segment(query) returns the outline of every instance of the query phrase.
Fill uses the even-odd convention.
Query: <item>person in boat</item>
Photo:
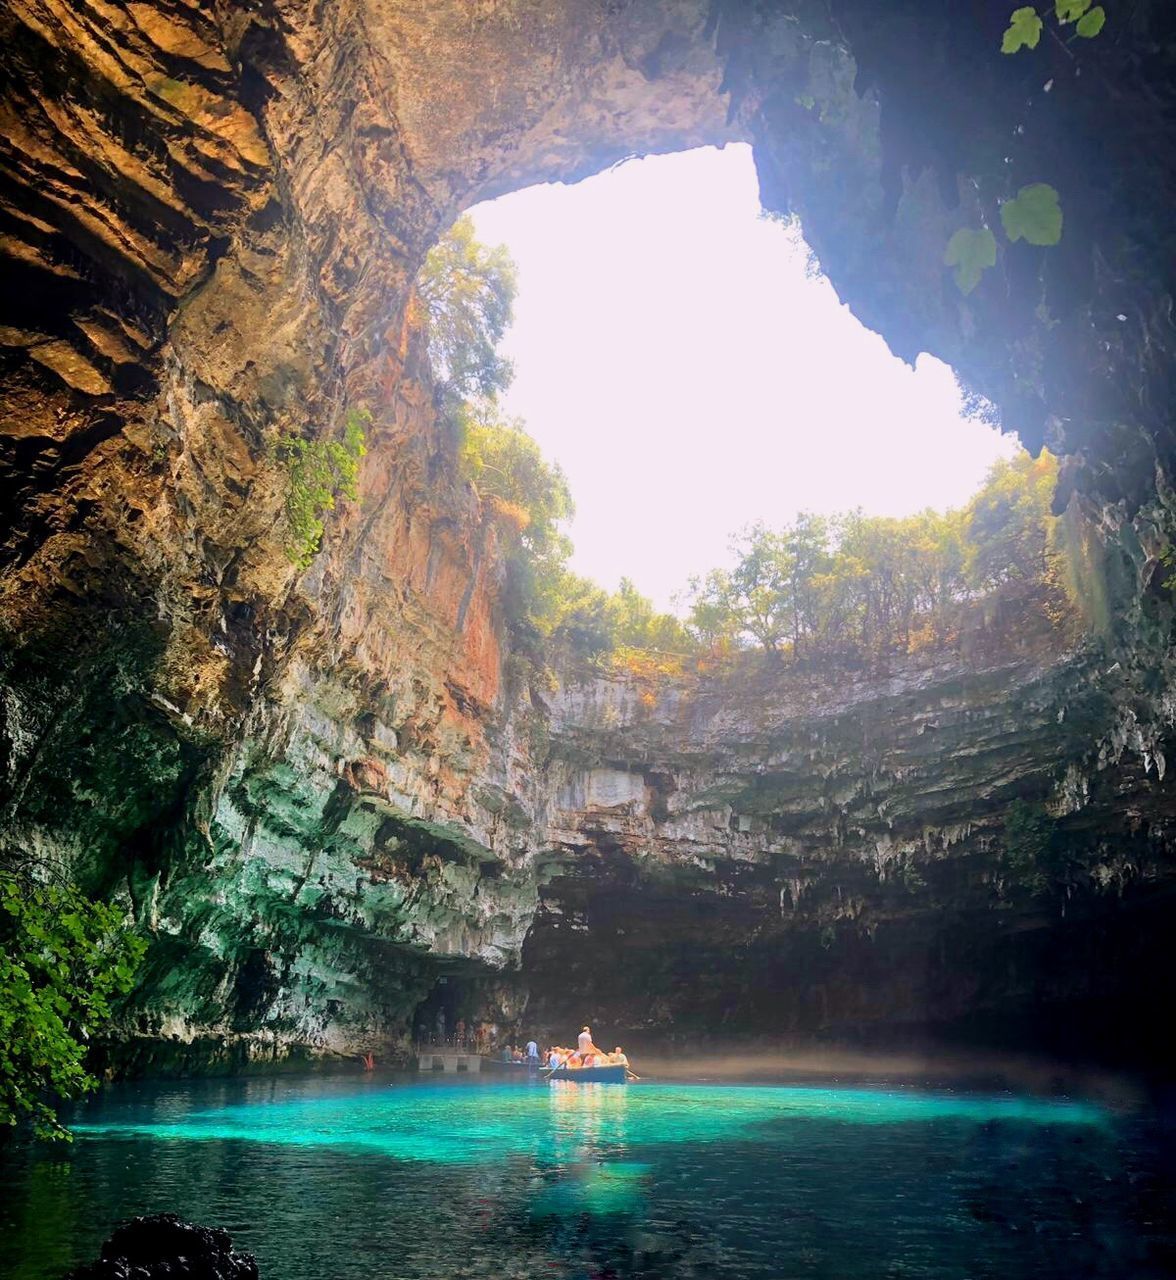
[[[525,1049],[525,1056],[528,1064],[538,1064],[539,1060],[539,1047],[536,1041],[532,1039],[527,1042]]]
[[[613,1065],[621,1065],[628,1068],[629,1062],[621,1047],[617,1046],[612,1053],[608,1057],[608,1062]]]
[[[589,1055],[597,1056],[601,1055],[601,1051],[593,1042],[590,1027],[585,1024],[578,1037],[578,1051],[581,1056],[581,1061],[585,1061]]]

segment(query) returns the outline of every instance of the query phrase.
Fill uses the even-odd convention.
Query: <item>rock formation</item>
[[[219,1228],[210,1228],[184,1221],[177,1214],[161,1213],[134,1218],[118,1227],[102,1247],[100,1259],[73,1271],[69,1280],[154,1280],[181,1275],[197,1280],[257,1280],[258,1268],[252,1255],[235,1253],[228,1232]]]
[[[925,0],[628,0],[341,0],[337,4],[12,0],[2,20],[3,433],[0,437],[0,796],[5,851],[65,866],[97,892],[124,894],[155,940],[131,1037],[151,1063],[173,1050],[207,1060],[368,1048],[403,1037],[414,1012],[449,975],[491,1008],[556,1010],[552,975],[590,944],[646,932],[594,980],[598,1007],[635,1026],[704,1019],[759,1031],[949,1021],[976,1010],[1024,1018],[1042,1002],[1064,1011],[1134,991],[1161,948],[1153,920],[1170,883],[1164,767],[1174,708],[1167,655],[1171,616],[1171,151],[1172,15],[1155,0],[1139,2],[1082,55],[1046,40],[1036,64],[1000,55],[1002,13],[964,15]],[[766,208],[796,216],[841,297],[901,355],[940,354],[1035,447],[1045,440],[1066,460],[1060,502],[1080,505],[1096,530],[1112,608],[1099,644],[909,667],[833,689],[815,679],[657,689],[566,673],[551,697],[514,672],[505,644],[494,524],[456,472],[452,443],[438,422],[411,284],[429,244],[463,207],[538,180],[575,180],[627,155],[738,139],[753,143]],[[324,552],[301,574],[283,550],[284,475],[273,446],[310,425],[325,438],[360,404],[374,414],[358,504],[332,518]],[[942,263],[953,230],[996,219],[996,202],[1039,180],[1057,187],[1067,221],[1059,246],[1003,245],[998,266],[965,296]]]

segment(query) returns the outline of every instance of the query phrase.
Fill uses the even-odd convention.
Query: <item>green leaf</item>
[[[1106,14],[1103,6],[1096,6],[1083,15],[1078,22],[1076,28],[1077,34],[1084,38],[1095,38],[1105,26]]]
[[[1003,36],[1001,47],[1002,52],[1006,54],[1014,54],[1023,47],[1036,48],[1039,42],[1043,24],[1035,9],[1031,5],[1016,10],[1011,14],[1010,23]]]
[[[95,1086],[96,1080],[85,1070],[83,1042],[113,1016],[109,992],[130,990],[144,943],[121,926],[122,911],[90,900],[75,887],[18,883],[14,875],[0,871],[0,901],[8,902],[19,893],[20,913],[0,915],[0,1096],[0,1125],[30,1120],[36,1135],[52,1139],[67,1136],[54,1115],[54,1101],[78,1097]]]
[[[947,245],[943,259],[945,266],[955,267],[954,276],[957,285],[963,294],[968,295],[979,282],[984,270],[996,264],[996,241],[990,229],[959,228],[952,236]]]
[[[1056,15],[1059,22],[1065,24],[1076,21],[1090,8],[1092,0],[1056,0]]]
[[[1057,190],[1045,183],[1035,183],[1022,187],[1015,198],[1004,203],[1000,209],[1001,221],[1009,240],[1013,242],[1023,238],[1029,244],[1041,246],[1056,245],[1060,240],[1064,223]]]

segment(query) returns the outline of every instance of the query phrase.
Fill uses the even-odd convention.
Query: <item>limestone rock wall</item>
[[[959,219],[996,216],[987,159],[1023,111],[987,18],[956,19],[926,1],[804,0],[787,6],[751,0],[427,0],[189,4],[186,0],[12,0],[0,21],[0,262],[0,797],[3,856],[30,857],[125,899],[155,940],[139,1008],[127,1025],[148,1059],[164,1045],[208,1059],[352,1049],[399,1036],[445,975],[474,1002],[556,1007],[538,974],[609,883],[614,907],[662,885],[662,901],[731,907],[725,942],[752,936],[785,955],[783,921],[801,920],[833,967],[873,964],[863,942],[895,929],[895,966],[917,972],[946,902],[1053,925],[1041,895],[1162,879],[1163,770],[1171,727],[1169,324],[1170,17],[1160,4],[1140,3],[1079,86],[1067,65],[1061,114],[1039,94],[1012,181],[1055,177],[1068,215],[1061,251],[1018,249],[965,301],[942,266],[942,245]],[[628,154],[738,138],[753,141],[767,207],[796,214],[842,297],[908,359],[923,348],[948,358],[1034,443],[1046,437],[1067,456],[1066,487],[1091,515],[1109,595],[1106,660],[1084,655],[895,674],[824,692],[761,683],[660,690],[653,714],[639,689],[566,683],[555,699],[512,674],[499,603],[496,530],[456,472],[411,306],[412,280],[430,243],[460,208],[530,181],[578,178]],[[332,515],[323,553],[301,574],[286,555],[281,437],[328,437],[360,405],[373,413],[359,503]],[[993,864],[1015,798],[1030,805],[1029,902],[1005,910]],[[731,996],[752,971],[715,955],[709,991],[750,1025],[763,1019]],[[863,982],[788,1017],[813,1028],[862,1008]],[[1083,832],[1073,872],[1031,863],[1066,844],[1045,818]],[[915,984],[889,1015],[968,1005]],[[942,881],[891,900],[907,864]],[[605,995],[621,1010],[632,987],[618,972]],[[654,1021],[688,1007],[672,988]],[[1022,1000],[1027,960],[1006,988]]]
[[[1151,1019],[1131,1028],[1132,982],[1150,983],[1164,943],[1149,932],[1171,893],[1172,812],[1159,768],[1127,752],[1112,765],[1089,750],[1122,690],[1099,652],[1085,647],[1067,653],[1040,649],[981,661],[952,659],[831,681],[825,673],[755,671],[654,694],[638,680],[597,681],[565,688],[553,706],[550,771],[555,799],[538,914],[523,953],[533,1019],[546,1028],[589,1016],[632,1038],[804,1034],[845,1035],[949,1034],[966,1024],[1024,1042],[1091,1049],[1112,1016],[1136,1046]],[[1084,1035],[1078,1017],[1115,991]]]

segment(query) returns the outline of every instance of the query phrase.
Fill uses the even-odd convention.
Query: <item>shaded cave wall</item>
[[[949,360],[1033,445],[1045,438],[1067,457],[1063,501],[1074,492],[1104,542],[1113,602],[1105,663],[1078,668],[1100,695],[1064,743],[1043,744],[1027,799],[1044,803],[1072,772],[1102,780],[1102,806],[1084,805],[1092,850],[1129,829],[1143,886],[1162,874],[1164,757],[1170,728],[1168,431],[1170,16],[1145,2],[1091,51],[1080,83],[1046,51],[1056,93],[1023,60],[1001,59],[992,14],[948,15],[928,3],[459,3],[211,6],[16,0],[4,13],[0,223],[6,278],[3,300],[0,806],[5,852],[65,867],[97,891],[123,894],[154,941],[133,1032],[148,1060],[162,1042],[211,1058],[355,1049],[400,1034],[441,973],[461,974],[516,1012],[530,987],[498,980],[529,953],[535,970],[559,915],[612,876],[643,878],[650,829],[597,850],[594,809],[564,811],[561,706],[513,675],[499,603],[496,529],[454,467],[453,444],[437,421],[421,335],[410,310],[411,281],[431,241],[463,206],[535,180],[577,179],[629,154],[744,138],[753,142],[766,207],[799,217],[824,269],[849,305],[908,359],[924,348]],[[359,504],[332,518],[323,554],[301,575],[283,551],[284,478],[272,448],[283,433],[328,434],[358,404],[374,412]],[[967,300],[942,265],[942,246],[961,218],[993,217],[996,199],[1023,180],[1052,180],[1062,193],[1067,234],[1054,251],[1013,246]],[[788,949],[777,892],[792,870],[774,839],[745,855],[747,891],[726,892],[724,860],[666,837],[664,861],[739,901],[729,934]],[[837,826],[819,827],[818,902],[891,838],[881,827],[851,851]],[[589,716],[587,758],[631,762],[648,750],[658,777],[676,768],[633,721],[625,745],[606,744]],[[976,857],[994,857],[1017,787],[995,792]],[[837,958],[839,915],[816,912],[821,953]],[[867,984],[813,1021],[853,1020]],[[754,710],[726,688],[732,734]],[[907,822],[939,829],[922,792]],[[1002,169],[1008,132],[1023,124],[1028,137]],[[916,1013],[914,998],[880,1003],[901,1020]],[[895,936],[924,937],[897,912]],[[727,840],[704,822],[703,846]],[[947,890],[920,909],[940,913]]]
[[[886,676],[760,670],[657,693],[630,678],[565,685],[553,706],[549,771],[557,798],[539,905],[522,954],[532,1022],[553,1035],[586,1018],[638,1047],[678,1042],[695,1048],[748,1038],[798,1036],[882,1044],[968,1039],[1140,1060],[1160,1046],[1153,1009],[1172,993],[1172,943],[1161,923],[1171,908],[1172,806],[1142,762],[1101,769],[1088,751],[1091,733],[1114,719],[1115,684],[1088,646],[1062,651],[1039,642],[1015,653],[904,664]]]

